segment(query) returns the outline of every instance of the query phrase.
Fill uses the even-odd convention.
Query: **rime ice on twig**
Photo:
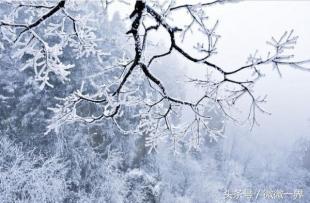
[[[34,4],[26,1],[8,2],[7,3],[11,12],[0,19],[0,30],[4,39],[19,49],[14,56],[19,59],[28,58],[21,70],[28,68],[33,68],[35,82],[39,83],[41,91],[46,86],[53,87],[50,76],[55,76],[62,82],[69,80],[70,69],[74,67],[74,64],[67,63],[62,61],[63,50],[67,47],[71,47],[77,58],[86,57],[92,54],[97,55],[99,58],[108,53],[98,50],[96,44],[99,39],[95,34],[95,31],[90,21],[94,13],[83,16],[74,16],[69,13],[77,9],[73,1],[68,2],[61,0],[53,5],[49,2],[44,1]],[[21,20],[19,15],[23,15],[23,12],[32,13]],[[59,42],[55,44],[49,44],[51,38]],[[62,20],[54,21],[50,20],[58,16]],[[72,25],[70,28],[67,27],[68,23]],[[0,48],[2,47],[0,43]]]

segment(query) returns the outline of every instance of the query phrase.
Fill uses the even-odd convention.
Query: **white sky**
[[[246,1],[235,4],[231,4],[221,5],[210,9],[210,15],[218,18],[221,22],[218,31],[222,36],[219,46],[219,52],[221,56],[217,59],[220,62],[224,61],[225,65],[243,63],[250,52],[252,53],[257,49],[262,51],[259,53],[265,53],[268,47],[265,42],[273,35],[278,38],[285,30],[294,29],[299,38],[295,51],[296,59],[310,59],[310,1]],[[257,137],[256,141],[269,142],[273,146],[277,141],[291,143],[296,137],[303,136],[310,136],[310,72],[305,72],[283,67],[282,78],[279,77],[276,71],[272,71],[272,67],[265,67],[267,77],[263,78],[256,86],[256,92],[268,95],[268,101],[264,108],[273,114],[271,116],[263,115],[259,117],[260,127],[256,127],[253,133]]]

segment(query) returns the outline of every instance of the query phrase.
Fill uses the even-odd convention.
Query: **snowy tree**
[[[33,202],[37,202],[41,201],[48,202],[50,201],[57,202],[62,200],[66,193],[66,184],[65,180],[66,168],[65,162],[59,157],[55,156],[47,159],[37,155],[32,151],[25,152],[20,145],[14,143],[3,134],[2,133],[0,143],[0,154],[1,156],[0,161],[1,165],[0,172],[0,198],[1,202],[24,202],[28,201]],[[56,197],[55,194],[59,194]]]
[[[293,31],[286,32],[277,39],[273,37],[267,44],[271,47],[270,52],[264,55],[257,52],[249,56],[246,64],[237,68],[226,67],[212,62],[214,56],[218,54],[217,45],[221,36],[217,33],[218,21],[214,25],[209,21],[205,9],[212,5],[233,2],[228,0],[202,1],[196,4],[181,4],[176,1],[112,1],[45,0],[41,1],[18,0],[14,1],[1,1],[0,18],[0,116],[0,163],[0,202],[202,202],[212,202],[223,201],[224,190],[239,187],[267,186],[268,178],[274,179],[271,186],[275,188],[282,184],[307,187],[308,172],[290,162],[290,169],[281,169],[285,162],[266,166],[253,172],[252,157],[234,156],[241,153],[236,146],[229,148],[231,156],[225,159],[227,150],[222,138],[226,129],[226,120],[242,122],[240,118],[235,117],[235,107],[242,98],[248,99],[249,109],[246,119],[252,125],[257,123],[256,116],[258,112],[266,113],[262,107],[266,97],[257,96],[254,91],[255,83],[264,76],[260,70],[263,65],[270,65],[281,74],[281,67],[286,66],[307,71],[308,60],[296,61],[290,50],[294,48],[298,38]],[[186,77],[186,82],[202,93],[199,98],[186,98],[186,84],[180,84],[176,79],[193,70],[183,70],[182,63],[177,61],[185,62],[203,70],[207,70],[208,74],[197,77]],[[108,14],[110,5],[119,3],[132,11],[131,15],[124,19],[118,13]],[[196,35],[199,40],[191,42],[192,49],[187,47],[188,39]],[[296,181],[278,181],[287,175],[294,176]],[[166,36],[157,44],[154,34]],[[180,13],[187,18],[180,23],[177,18]],[[276,175],[270,168],[281,173]]]
[[[134,9],[129,18],[133,21],[127,34],[133,43],[132,49],[129,45],[128,50],[124,52],[123,56],[106,66],[105,71],[113,72],[114,76],[109,78],[101,84],[96,84],[98,90],[93,93],[86,92],[79,90],[63,99],[64,103],[51,110],[55,113],[47,132],[57,128],[67,122],[80,120],[92,123],[104,119],[110,119],[123,133],[144,133],[149,135],[147,145],[154,149],[163,137],[170,137],[175,146],[184,140],[191,146],[198,147],[204,130],[210,136],[220,136],[222,132],[215,129],[211,129],[208,124],[210,116],[204,113],[209,103],[216,106],[229,118],[235,120],[231,109],[241,98],[246,97],[250,100],[248,119],[255,125],[257,111],[266,113],[261,105],[265,101],[265,97],[255,95],[253,91],[255,83],[263,76],[258,67],[265,64],[271,64],[281,75],[280,66],[286,65],[303,70],[310,70],[303,66],[309,61],[294,61],[293,57],[288,50],[294,48],[298,37],[294,35],[293,31],[284,33],[279,39],[272,38],[268,43],[272,48],[268,54],[264,57],[256,52],[248,57],[248,61],[246,65],[232,69],[228,69],[212,62],[212,57],[217,53],[216,46],[220,36],[216,32],[218,21],[213,25],[209,23],[204,8],[214,4],[230,2],[219,0],[212,2],[180,5],[173,1],[161,4],[155,1],[146,2],[142,1],[135,1]],[[32,68],[34,73],[34,79],[42,90],[46,86],[53,87],[52,81],[54,78],[62,82],[68,81],[71,70],[75,64],[71,61],[62,60],[63,52],[70,48],[76,59],[83,57],[96,56],[100,64],[109,52],[100,49],[100,44],[106,40],[96,33],[99,22],[94,22],[98,15],[92,11],[98,2],[91,3],[61,0],[57,2],[51,1],[31,3],[21,1],[1,3],[6,7],[1,24],[1,32],[4,40],[13,43],[18,50],[14,53],[14,57],[26,59],[21,70]],[[149,70],[159,61],[174,52],[190,62],[197,64],[202,68],[210,70],[211,74],[198,78],[190,78],[190,82],[205,88],[203,95],[195,101],[189,101],[179,96],[172,96],[160,79]],[[147,53],[152,39],[148,36],[153,32],[159,32],[160,29],[168,35],[168,51],[158,54]],[[124,114],[126,108],[131,106],[139,106],[140,110],[132,117],[139,117],[140,122],[131,129],[126,129],[118,122],[118,118]],[[186,40],[191,30],[196,30],[205,38],[205,43],[198,42],[194,47],[194,51],[182,48],[182,41]],[[81,116],[77,108],[81,102],[89,102],[102,107],[95,115]],[[192,112],[192,118],[183,123],[176,124],[173,119],[177,113],[185,109]],[[189,24],[181,27],[174,22],[174,17],[177,12],[184,12],[191,20]],[[138,86],[141,82],[147,85],[149,90],[144,96]],[[241,73],[251,73],[247,78],[241,79],[235,76]],[[104,3],[106,8],[111,2]]]

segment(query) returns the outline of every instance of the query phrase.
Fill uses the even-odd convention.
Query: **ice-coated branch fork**
[[[53,85],[50,81],[50,77],[54,75],[62,82],[69,81],[70,69],[74,67],[74,64],[64,64],[62,61],[61,56],[65,47],[70,46],[77,56],[82,56],[92,54],[104,55],[105,53],[97,50],[96,39],[94,39],[93,28],[89,25],[86,24],[86,19],[80,19],[70,14],[69,10],[72,9],[72,5],[65,0],[61,0],[52,5],[52,2],[42,2],[35,4],[30,4],[21,2],[9,2],[8,4],[12,11],[9,15],[4,15],[0,21],[0,31],[4,37],[2,38],[12,44],[20,50],[13,55],[17,58],[21,58],[26,55],[31,56],[25,63],[21,70],[24,70],[32,67],[35,75],[34,79],[38,83],[41,90],[45,88],[46,86],[53,87]],[[29,16],[22,19],[18,18],[19,14],[26,11],[30,11],[34,13],[33,16]],[[72,29],[73,35],[65,26],[66,21],[72,22]],[[60,43],[50,43],[48,37],[58,38]],[[60,16],[63,20],[54,24],[53,18],[55,19]]]
[[[293,36],[293,31],[289,33],[286,32],[278,41],[273,38],[268,44],[274,48],[274,53],[270,53],[265,60],[255,55],[249,57],[249,63],[243,66],[230,70],[227,69],[210,61],[210,57],[215,53],[218,36],[215,32],[218,22],[209,30],[206,26],[204,20],[208,18],[195,10],[201,9],[205,6],[226,2],[226,1],[219,0],[211,2],[194,5],[188,4],[170,7],[168,12],[184,9],[187,10],[192,19],[191,24],[183,29],[177,27],[169,24],[166,18],[157,12],[156,9],[150,6],[145,1],[136,1],[135,8],[130,16],[133,20],[131,28],[127,33],[133,36],[135,48],[134,61],[121,81],[114,95],[118,94],[124,86],[134,69],[140,67],[146,78],[157,87],[161,99],[154,103],[149,105],[150,109],[163,102],[167,104],[167,110],[156,119],[160,120],[163,119],[167,130],[173,135],[171,124],[169,124],[169,117],[172,112],[175,105],[184,105],[189,107],[195,114],[195,123],[206,116],[200,112],[198,107],[203,105],[204,102],[212,102],[218,106],[226,116],[235,120],[228,112],[228,109],[234,106],[239,99],[246,96],[250,99],[250,107],[247,119],[251,121],[252,125],[257,124],[256,115],[257,111],[267,113],[260,105],[265,102],[265,97],[258,97],[253,94],[253,86],[258,79],[263,77],[257,67],[266,64],[273,64],[276,68],[280,65],[292,65],[296,68],[304,70],[310,70],[300,65],[305,65],[308,61],[287,61],[293,57],[282,54],[286,49],[293,48],[298,37]],[[195,102],[191,102],[169,96],[166,89],[161,80],[152,74],[149,69],[154,62],[171,54],[173,51],[178,52],[185,59],[198,64],[207,69],[211,68],[222,76],[221,80],[214,82],[211,80],[200,80],[198,84],[208,86],[208,91]],[[202,53],[207,53],[204,57],[199,58],[182,48],[177,42],[176,37],[178,33],[181,33],[182,38],[186,37],[186,33],[194,24],[198,25],[208,39],[208,43],[207,48],[200,44],[195,48]],[[148,34],[150,32],[156,32],[160,26],[168,33],[170,43],[169,50],[161,54],[154,55],[150,57],[149,61],[142,61],[142,54],[145,50]],[[253,77],[245,81],[236,79],[233,77],[241,72],[251,71],[255,77]],[[143,22],[143,15],[149,16],[155,20],[157,24],[153,26],[146,27]],[[142,40],[138,29],[143,27],[144,31]],[[228,89],[221,88],[227,84],[232,88]],[[195,84],[198,80],[192,80]]]

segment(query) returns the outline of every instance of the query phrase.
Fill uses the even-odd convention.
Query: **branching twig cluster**
[[[251,101],[247,119],[251,121],[252,125],[257,124],[256,116],[257,112],[267,113],[261,106],[266,97],[259,97],[253,94],[254,83],[263,76],[259,67],[266,64],[272,64],[279,73],[281,65],[289,65],[295,68],[309,71],[304,65],[310,61],[293,61],[293,55],[286,55],[287,49],[293,49],[298,37],[293,35],[293,31],[287,32],[278,40],[273,37],[269,43],[273,49],[265,58],[258,56],[258,51],[250,56],[246,65],[232,69],[228,69],[211,61],[212,56],[218,53],[216,47],[220,36],[216,32],[218,21],[213,25],[209,27],[208,18],[204,10],[208,6],[226,2],[225,0],[217,0],[195,4],[176,5],[175,1],[162,5],[153,1],[145,1],[137,0],[133,11],[129,17],[133,21],[127,34],[132,37],[134,43],[133,58],[125,60],[113,67],[122,68],[122,73],[119,79],[103,87],[94,95],[83,94],[79,90],[63,100],[63,104],[53,109],[55,115],[50,126],[49,131],[71,120],[82,120],[89,123],[95,122],[105,118],[111,119],[122,132],[129,133],[137,133],[149,135],[145,144],[154,150],[161,139],[168,135],[171,139],[175,151],[185,140],[189,141],[189,148],[198,148],[206,135],[215,140],[224,133],[222,127],[212,128],[210,122],[212,115],[207,109],[214,105],[225,117],[237,120],[230,111],[241,98],[247,98]],[[61,0],[54,6],[47,4],[38,5],[19,3],[16,8],[26,8],[40,10],[44,13],[31,23],[18,23],[14,20],[5,19],[0,22],[0,28],[16,35],[14,41],[25,48],[20,55],[28,53],[33,55],[34,68],[37,78],[44,84],[48,84],[48,76],[50,72],[63,76],[63,80],[67,79],[68,69],[73,65],[63,65],[59,59],[61,54],[61,47],[69,41],[77,42],[72,46],[78,49],[96,50],[96,46],[90,42],[95,38],[94,33],[80,17],[71,15],[65,0]],[[190,78],[189,81],[203,88],[204,92],[202,96],[195,101],[191,101],[171,96],[160,78],[153,74],[150,69],[156,62],[173,53],[177,53],[182,58],[218,75],[218,77],[208,76],[204,78]],[[63,40],[62,46],[49,46],[35,30],[56,13],[63,15],[63,22],[71,22],[73,34],[65,35],[71,40]],[[155,55],[146,56],[151,32],[159,32],[159,28],[168,34],[169,50]],[[140,123],[135,130],[125,130],[117,119],[124,113],[126,106],[135,105],[140,108],[138,111]],[[194,34],[197,30],[207,38],[205,43],[199,42],[193,47],[200,53],[199,57],[182,47],[182,42],[188,37],[190,33]],[[78,105],[83,102],[92,103],[101,107],[103,111],[96,116],[82,117],[76,110]],[[131,90],[128,84],[142,79],[135,76],[138,71],[147,84],[150,91],[143,98],[137,99],[136,90]],[[182,28],[174,25],[170,18],[177,12],[186,12],[190,18],[190,22]],[[64,37],[65,23],[54,25],[50,24],[50,33],[60,26],[61,33]],[[252,75],[246,80],[239,80],[237,75],[249,71]],[[185,119],[180,116],[182,111],[190,112],[191,116]],[[112,1],[102,1],[107,5]],[[83,52],[82,57],[90,52]],[[151,26],[148,21],[154,22]],[[26,65],[31,66],[30,61]],[[22,38],[26,39],[22,42]]]
[[[307,61],[290,61],[293,56],[289,55],[285,55],[284,51],[294,47],[297,37],[293,36],[293,31],[289,33],[285,33],[278,41],[272,38],[272,42],[268,42],[274,49],[274,53],[269,53],[266,59],[257,56],[257,53],[249,57],[249,64],[229,71],[224,68],[210,61],[210,57],[216,53],[216,44],[219,37],[215,32],[218,22],[214,25],[211,29],[207,28],[205,20],[208,18],[203,11],[204,6],[212,5],[224,1],[216,1],[194,5],[187,4],[176,6],[169,5],[165,15],[163,15],[156,11],[154,7],[149,6],[146,2],[140,1],[136,1],[135,9],[130,16],[133,20],[131,30],[126,34],[132,34],[135,44],[135,57],[134,61],[128,69],[127,74],[123,78],[117,90],[114,94],[118,95],[120,91],[130,76],[131,72],[136,68],[141,68],[150,85],[154,83],[159,96],[159,100],[149,105],[149,112],[159,105],[161,113],[155,113],[158,115],[153,117],[157,121],[155,126],[165,126],[164,130],[169,131],[169,134],[174,137],[174,141],[180,137],[180,130],[184,136],[189,129],[195,128],[196,132],[190,131],[199,138],[202,127],[212,134],[205,122],[208,118],[202,112],[207,103],[211,102],[219,107],[224,115],[235,120],[229,112],[229,109],[235,105],[240,98],[247,97],[250,99],[250,107],[247,119],[251,121],[252,125],[257,124],[256,115],[257,111],[267,113],[261,106],[266,97],[258,97],[253,94],[253,87],[255,83],[262,75],[258,69],[260,65],[272,63],[277,69],[280,64],[292,65],[304,70],[310,70],[299,65],[306,64]],[[154,62],[172,53],[174,51],[186,59],[194,63],[201,64],[202,67],[209,68],[221,75],[223,79],[217,80],[210,78],[206,80],[191,79],[190,81],[198,84],[206,89],[205,94],[195,102],[180,99],[171,97],[167,92],[165,87],[159,78],[156,77],[148,70]],[[169,34],[170,40],[169,50],[161,54],[151,56],[149,61],[143,61],[140,54],[146,50],[145,45],[149,32],[155,32],[160,26]],[[198,25],[200,31],[207,36],[207,47],[203,44],[198,44],[194,48],[206,56],[198,58],[183,49],[176,39],[180,32],[182,42],[186,37],[189,30],[193,29],[194,25]],[[173,126],[171,119],[172,115],[179,106],[185,106],[192,110],[194,119],[182,128]],[[166,17],[167,13],[171,14],[180,9],[185,9],[191,18],[191,22],[182,29],[167,23]],[[238,80],[233,76],[246,71],[252,71],[252,77],[245,81]],[[148,27],[143,24],[144,15],[156,21],[156,25],[152,25]],[[141,35],[138,31],[141,26],[145,30],[141,40]],[[149,145],[153,147],[154,138],[149,138]],[[196,139],[196,146],[199,146],[199,139]],[[157,139],[159,133],[153,133]],[[157,127],[151,131],[158,132]],[[161,11],[164,9],[157,9]]]
[[[87,56],[91,54],[97,54],[100,56],[105,54],[104,52],[97,50],[96,37],[92,28],[89,24],[86,19],[82,19],[78,16],[74,16],[70,13],[71,5],[64,0],[62,0],[53,5],[50,3],[43,2],[31,3],[26,1],[6,2],[11,9],[11,12],[0,20],[0,31],[5,39],[9,42],[14,44],[19,50],[15,55],[16,57],[21,58],[28,55],[32,56],[27,61],[22,69],[23,70],[30,67],[34,68],[35,79],[40,85],[40,89],[43,89],[46,85],[52,87],[54,86],[50,83],[50,78],[53,74],[63,82],[69,79],[70,70],[75,64],[64,64],[61,60],[61,56],[65,47],[70,46],[77,55],[78,57]],[[58,38],[60,42],[54,46],[49,43],[47,37]],[[50,19],[55,16],[61,16],[62,20],[54,24]],[[32,16],[27,18],[19,17],[25,15],[25,12],[31,13]],[[68,22],[72,24],[71,29],[67,27]],[[42,34],[42,29],[46,28]]]

